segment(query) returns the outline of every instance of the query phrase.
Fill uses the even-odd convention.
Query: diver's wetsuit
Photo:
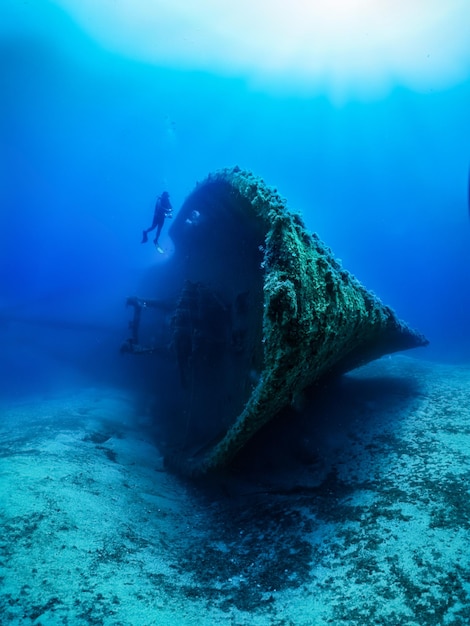
[[[164,192],[156,201],[152,225],[147,229],[143,231],[143,236],[142,243],[147,242],[147,233],[157,228],[156,235],[155,234],[154,244],[158,245],[159,238],[164,223],[165,217],[170,217],[172,212],[172,206],[170,202],[168,193]]]

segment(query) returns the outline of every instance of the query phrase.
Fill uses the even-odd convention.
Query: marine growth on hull
[[[340,374],[388,353],[426,345],[425,337],[411,329],[339,264],[328,247],[307,231],[300,216],[291,212],[277,192],[251,173],[235,167],[214,173],[196,187],[183,204],[169,231],[175,253],[146,280],[144,297],[127,298],[134,311],[130,337],[123,345],[123,351],[139,354],[155,392],[157,414],[169,464],[187,473],[200,474],[228,464],[250,438],[301,392],[326,375]]]

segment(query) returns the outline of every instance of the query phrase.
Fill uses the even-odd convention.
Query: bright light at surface
[[[70,14],[104,46],[126,55],[163,66],[212,71],[243,76],[258,86],[312,93],[326,92],[332,99],[341,100],[351,97],[376,97],[398,84],[420,90],[446,87],[468,78],[470,67],[470,0],[127,0],[52,0]]]

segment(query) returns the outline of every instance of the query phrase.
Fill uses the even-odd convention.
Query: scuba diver
[[[157,250],[161,253],[163,253],[163,251],[160,247],[158,242],[164,222],[165,218],[171,218],[173,209],[169,199],[170,197],[168,192],[164,191],[157,199],[155,207],[152,225],[148,229],[144,230],[141,243],[146,243],[148,240],[147,233],[157,228],[154,240],[154,244]]]

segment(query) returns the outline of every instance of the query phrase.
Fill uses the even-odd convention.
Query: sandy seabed
[[[470,368],[445,366],[400,356],[379,360],[345,378],[341,392],[323,402],[315,418],[290,427],[290,433],[298,428],[297,441],[289,439],[286,452],[273,445],[270,463],[268,435],[261,463],[196,485],[168,472],[146,424],[146,417],[131,394],[112,388],[84,388],[2,404],[0,431],[0,624],[10,625],[102,625],[110,626],[193,625],[384,625],[388,626],[465,625],[470,624]]]

